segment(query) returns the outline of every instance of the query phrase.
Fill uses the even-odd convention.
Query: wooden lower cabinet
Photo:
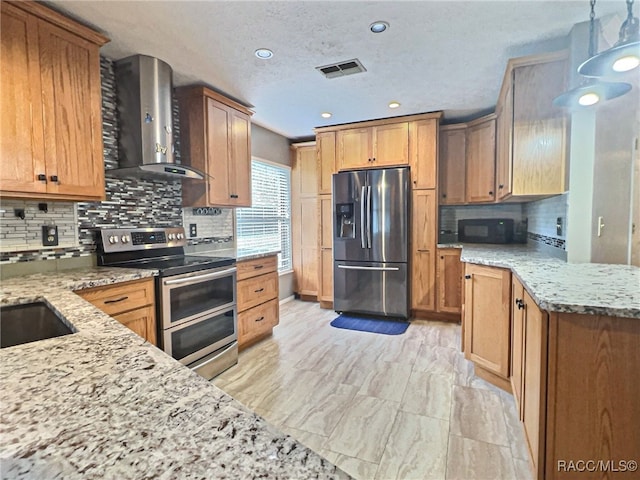
[[[542,310],[517,280],[513,284],[513,302],[521,300],[522,308],[515,307],[513,317],[512,382],[535,480],[565,480],[582,479],[595,480],[636,478],[637,472],[625,471],[626,460],[636,460],[640,451],[640,349],[640,324],[637,319],[583,314],[548,312]],[[604,467],[581,471],[571,467],[587,461],[604,462]]]
[[[541,414],[545,404],[545,390],[547,370],[547,357],[546,346],[548,318],[547,314],[539,309],[528,293],[524,291],[523,300],[524,305],[523,322],[523,328],[522,369],[521,374],[522,380],[521,401],[520,408],[522,421],[524,425],[525,439],[534,471],[540,471],[544,461],[545,422]]]
[[[436,302],[435,285],[436,227],[437,199],[435,190],[412,190],[412,209],[411,260],[411,301],[412,317],[423,317],[426,313],[435,311]]]
[[[270,334],[274,326],[278,325],[278,314],[279,308],[278,299],[276,298],[248,310],[246,310],[238,314],[238,335],[241,340],[241,345],[249,342],[257,338]]]
[[[115,315],[114,318],[140,336],[146,339],[151,343],[156,344],[156,338],[155,305],[151,305]]]
[[[516,277],[512,275],[512,304],[511,327],[511,380],[512,392],[514,396],[519,413],[519,418],[522,419],[522,370],[524,346],[524,315],[525,311],[524,302],[524,288]]]
[[[436,305],[437,312],[460,315],[461,311],[462,297],[462,264],[460,260],[461,249],[455,248],[449,248],[447,249],[437,249],[437,257],[436,288],[437,292]]]
[[[156,330],[155,307],[154,278],[149,278],[76,291],[77,294],[120,322],[145,339],[156,346]]]
[[[464,346],[465,358],[474,362],[476,374],[499,387],[511,392],[509,380],[510,354],[510,338],[511,272],[507,269],[470,264],[466,264],[465,268],[464,319]]]
[[[271,334],[273,327],[279,323],[279,279],[277,269],[277,255],[237,262],[237,299],[238,321],[238,348],[242,349]]]

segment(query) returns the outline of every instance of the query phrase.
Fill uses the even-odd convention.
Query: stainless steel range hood
[[[117,106],[120,129],[118,145],[119,149],[119,169],[107,170],[108,174],[120,177],[131,177],[149,179],[166,179],[173,178],[204,179],[204,174],[198,170],[175,163],[173,142],[172,101],[172,69],[168,64],[156,58],[143,55],[135,55],[115,62],[117,97]]]

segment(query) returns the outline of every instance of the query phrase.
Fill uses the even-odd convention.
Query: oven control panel
[[[183,227],[163,227],[159,228],[124,228],[104,229],[97,232],[97,241],[105,253],[122,252],[140,250],[145,250],[157,248],[184,247],[187,242],[185,233]]]

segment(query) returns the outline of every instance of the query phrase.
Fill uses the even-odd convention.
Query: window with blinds
[[[275,251],[281,252],[278,256],[278,271],[284,271],[292,269],[291,236],[291,181],[290,168],[254,159],[252,163],[252,208],[240,208],[236,209],[237,229],[237,248],[239,256]]]

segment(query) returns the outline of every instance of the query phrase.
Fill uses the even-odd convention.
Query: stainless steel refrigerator
[[[408,168],[387,168],[337,173],[333,175],[334,271],[334,309],[338,312],[351,312],[402,318],[409,318],[408,265],[409,214],[410,193]]]

